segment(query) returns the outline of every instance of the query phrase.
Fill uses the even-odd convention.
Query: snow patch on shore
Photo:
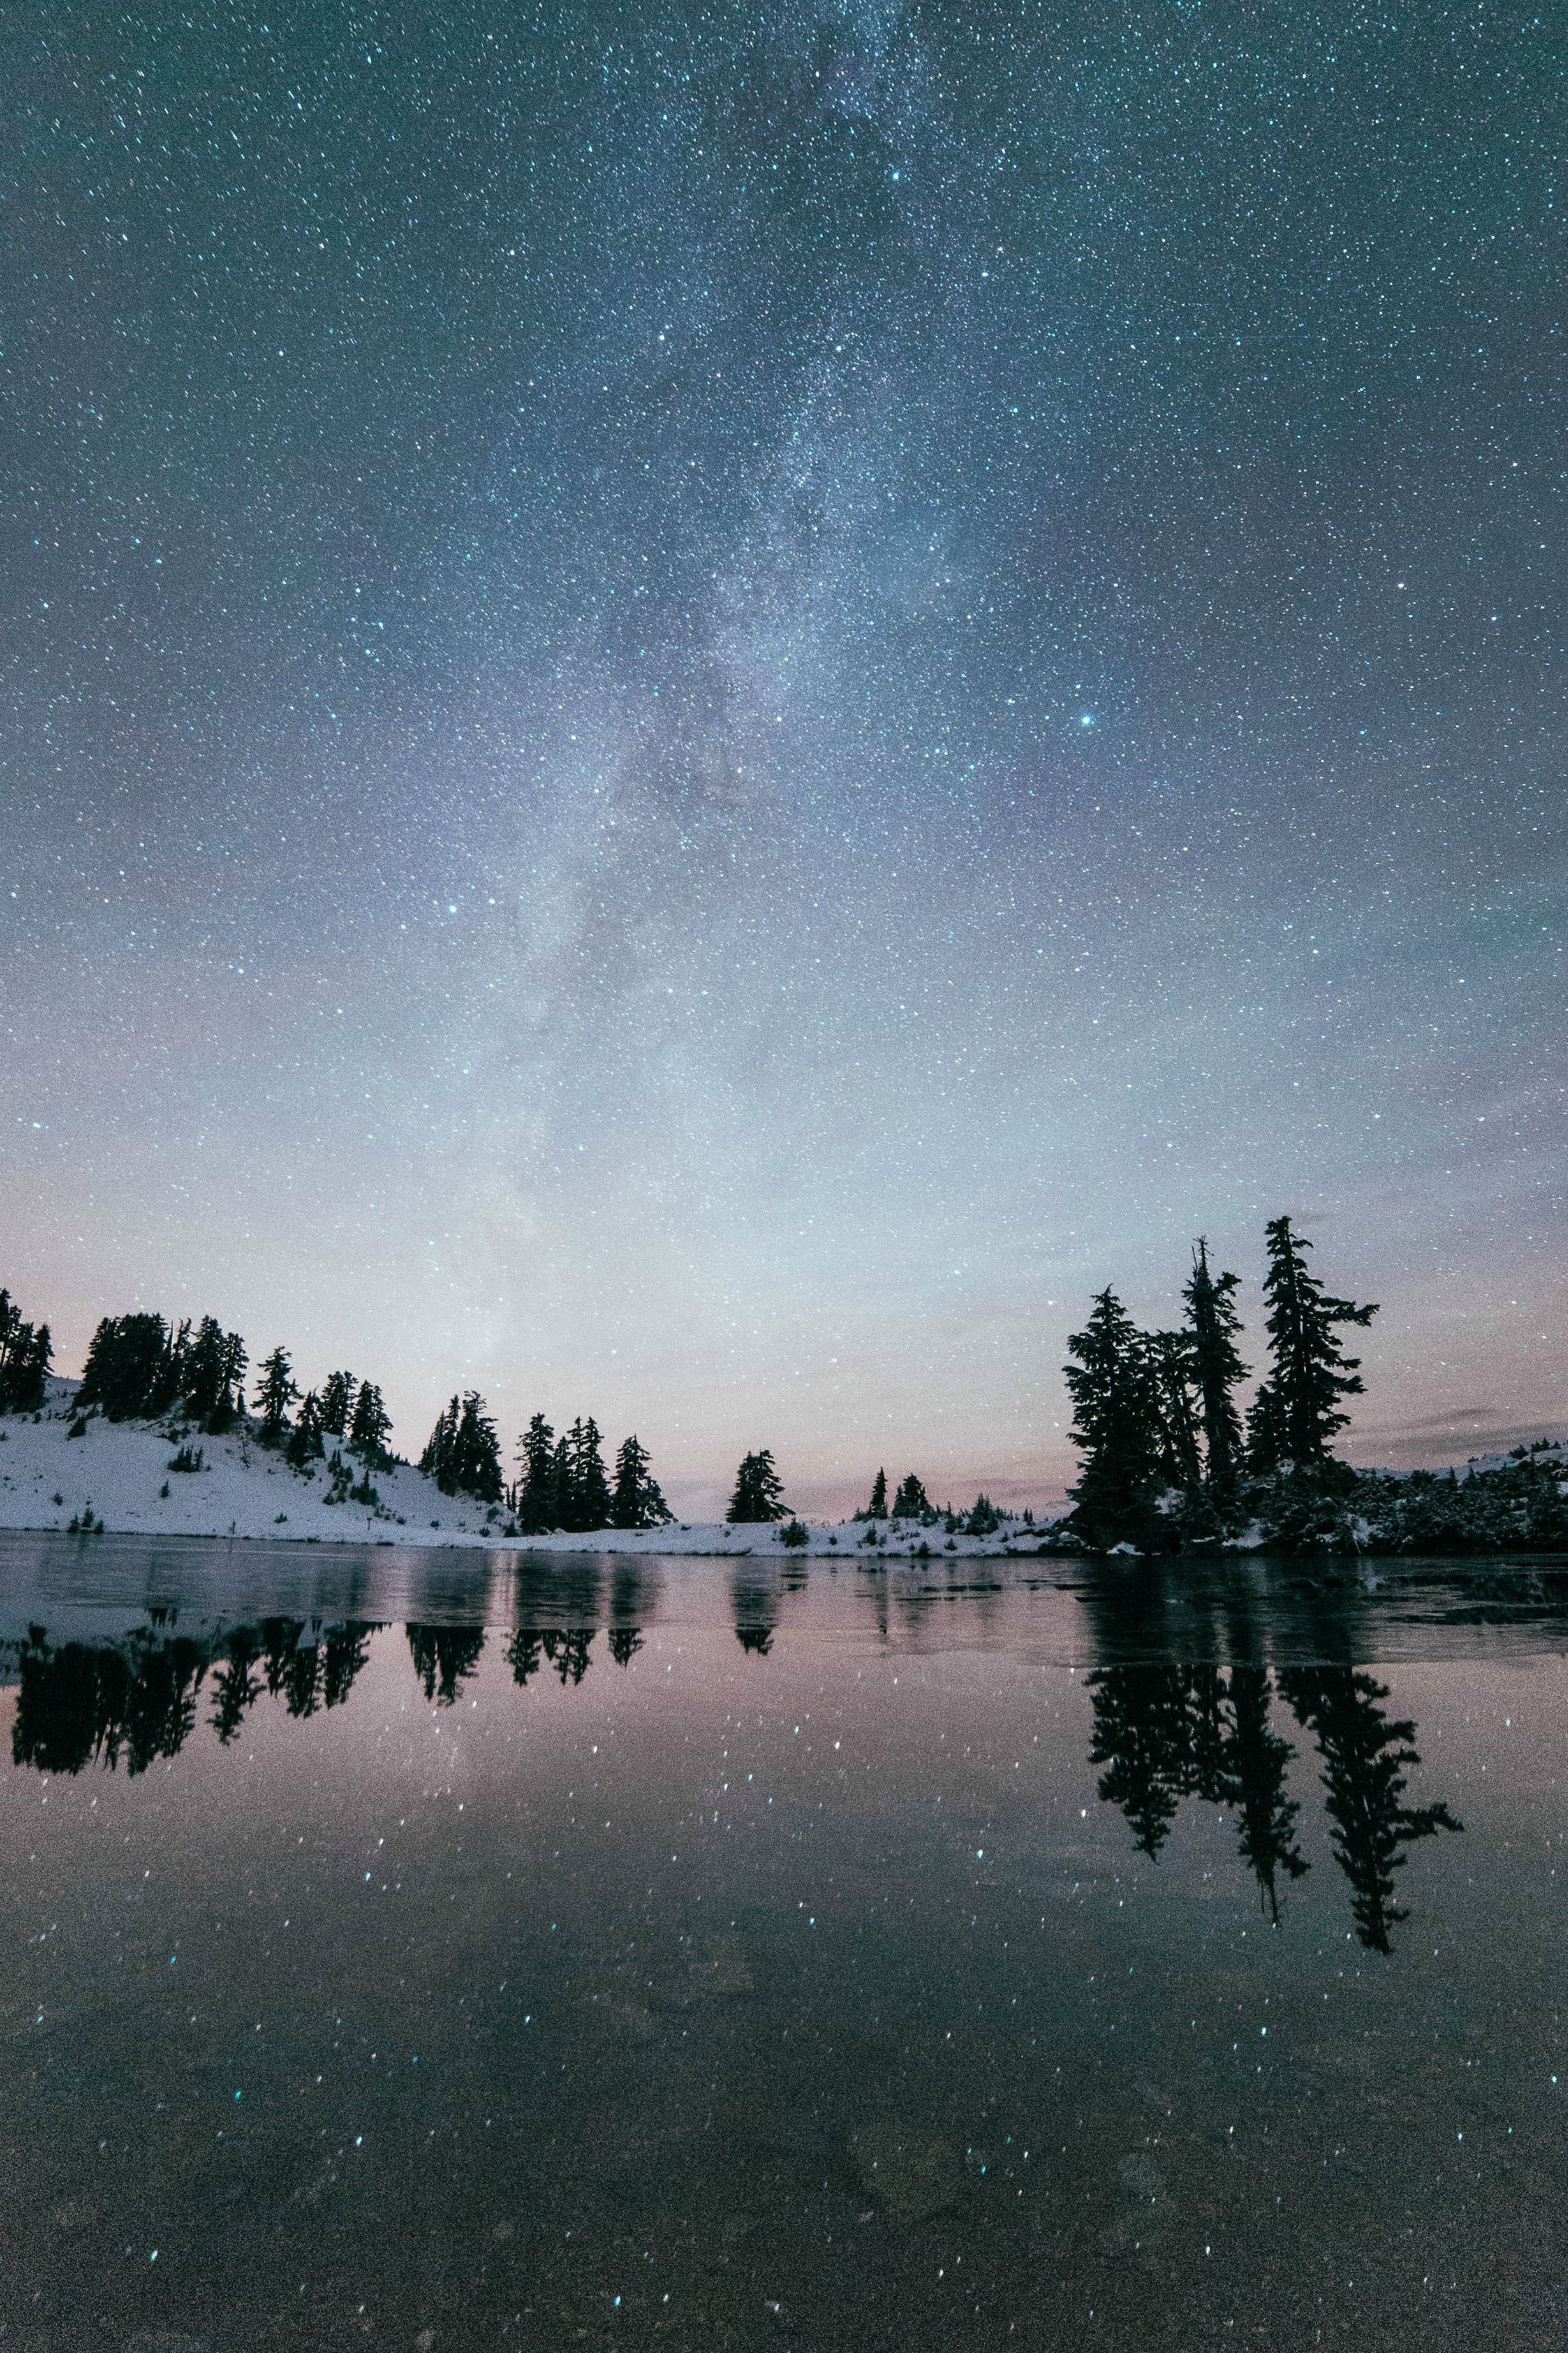
[[[737,1556],[763,1550],[789,1556],[776,1525],[691,1524],[639,1531],[608,1529],[525,1537],[506,1535],[509,1514],[468,1497],[446,1495],[416,1468],[403,1462],[372,1473],[377,1504],[328,1501],[330,1480],[325,1461],[297,1472],[279,1454],[258,1445],[249,1423],[216,1438],[184,1427],[175,1415],[115,1424],[90,1413],[79,1438],[74,1380],[53,1379],[42,1415],[0,1416],[0,1528],[67,1531],[90,1513],[93,1524],[113,1533],[495,1549]],[[1034,1548],[1040,1532],[1012,1521],[990,1536],[946,1535],[943,1527],[878,1524],[886,1545],[862,1554],[863,1525],[806,1523],[808,1543],[799,1552],[889,1559],[914,1556],[922,1542],[933,1556],[993,1557]],[[182,1446],[200,1452],[203,1467],[194,1472],[171,1467]],[[361,1475],[358,1459],[344,1455],[355,1480]]]

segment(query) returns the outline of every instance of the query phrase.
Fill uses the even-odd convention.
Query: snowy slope
[[[377,1506],[329,1502],[326,1464],[299,1473],[240,1427],[218,1439],[184,1431],[172,1419],[112,1423],[92,1416],[82,1437],[73,1439],[75,1380],[51,1380],[44,1414],[0,1416],[0,1527],[65,1530],[88,1511],[113,1532],[310,1541],[661,1554],[737,1555],[779,1546],[776,1528],[697,1524],[638,1532],[612,1530],[509,1538],[507,1514],[466,1498],[446,1496],[416,1469],[403,1464],[374,1475]],[[951,1539],[952,1553],[996,1556],[1037,1537],[1014,1522],[992,1537]],[[810,1525],[810,1552],[855,1552],[865,1529],[852,1525]],[[894,1536],[884,1557],[908,1554],[923,1538],[933,1552],[948,1554],[950,1543],[940,1525]],[[201,1451],[205,1467],[193,1474],[169,1467],[181,1443]]]

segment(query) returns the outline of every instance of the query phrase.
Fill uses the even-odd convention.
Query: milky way
[[[705,1508],[746,1446],[769,1443],[805,1504],[854,1501],[879,1460],[947,1490],[1047,1496],[1070,1470],[1058,1366],[1090,1290],[1115,1281],[1137,1314],[1169,1322],[1197,1231],[1255,1287],[1265,1215],[1297,1213],[1333,1288],[1380,1300],[1352,1452],[1372,1462],[1458,1459],[1563,1415],[1563,245],[1554,202],[1560,64],[1542,19],[1476,8],[376,6],[36,7],[10,39],[0,116],[5,210],[3,488],[4,1280],[54,1323],[67,1366],[106,1308],[213,1309],[251,1341],[380,1377],[407,1447],[455,1385],[479,1384],[508,1426],[536,1406],[641,1431],[677,1501]]]

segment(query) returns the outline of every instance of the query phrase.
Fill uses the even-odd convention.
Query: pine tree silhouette
[[[555,1465],[554,1433],[542,1413],[534,1413],[519,1445],[518,1461],[521,1475],[516,1510],[517,1524],[523,1534],[535,1535],[552,1531],[560,1525]]]
[[[1335,1327],[1346,1324],[1367,1325],[1378,1308],[1329,1296],[1308,1271],[1305,1254],[1313,1245],[1294,1232],[1289,1216],[1273,1219],[1266,1229],[1269,1265],[1263,1290],[1271,1308],[1267,1322],[1272,1356],[1272,1372],[1258,1392],[1248,1418],[1249,1459],[1253,1471],[1265,1474],[1288,1462],[1303,1469],[1331,1459],[1331,1439],[1351,1419],[1341,1408],[1341,1398],[1363,1392],[1358,1359],[1343,1356]]]
[[[321,1401],[321,1427],[325,1434],[342,1439],[346,1436],[350,1429],[358,1384],[352,1373],[339,1370],[330,1373],[322,1388]]]
[[[384,1467],[388,1460],[385,1442],[392,1427],[378,1384],[367,1381],[361,1383],[354,1401],[347,1435],[350,1449],[362,1456],[368,1469]]]
[[[1075,1409],[1072,1440],[1084,1455],[1084,1466],[1074,1490],[1073,1525],[1093,1544],[1149,1543],[1157,1532],[1152,1503],[1162,1482],[1162,1427],[1146,1342],[1110,1288],[1097,1294],[1085,1329],[1068,1338],[1072,1360],[1063,1370]]]
[[[610,1524],[620,1528],[641,1529],[668,1523],[673,1518],[658,1482],[652,1477],[650,1457],[634,1432],[623,1443],[616,1455],[615,1483],[611,1499]]]
[[[573,1423],[572,1498],[575,1526],[585,1532],[611,1525],[611,1493],[602,1453],[602,1433],[592,1416]]]
[[[306,1393],[302,1399],[287,1447],[287,1459],[293,1467],[300,1469],[313,1460],[321,1458],[324,1451],[320,1401],[314,1390]]]
[[[35,1326],[25,1319],[6,1291],[0,1288],[0,1414],[38,1411],[45,1402],[46,1385],[53,1352],[48,1324]]]
[[[898,1519],[927,1518],[932,1514],[929,1498],[921,1480],[911,1472],[900,1482],[891,1507],[891,1517]]]
[[[770,1450],[764,1449],[746,1455],[739,1467],[735,1489],[726,1512],[726,1520],[732,1524],[768,1523],[788,1516],[788,1506],[783,1502],[783,1487]]]
[[[1177,1331],[1161,1331],[1146,1336],[1148,1373],[1157,1417],[1159,1468],[1165,1482],[1191,1493],[1199,1486],[1201,1476],[1194,1358],[1190,1334]]]
[[[1200,1237],[1194,1246],[1193,1272],[1184,1290],[1192,1341],[1194,1374],[1199,1395],[1205,1450],[1205,1482],[1222,1496],[1233,1491],[1242,1462],[1242,1422],[1232,1393],[1248,1373],[1235,1343],[1242,1328],[1233,1300],[1240,1277],[1229,1271],[1215,1276],[1209,1269],[1205,1238]]]
[[[479,1393],[472,1390],[459,1398],[455,1394],[437,1422],[420,1459],[419,1468],[447,1495],[467,1494],[485,1503],[500,1503],[505,1491],[498,1435]]]
[[[260,1423],[258,1434],[260,1443],[276,1448],[288,1426],[289,1406],[301,1395],[293,1378],[290,1361],[285,1349],[279,1345],[262,1364],[255,1402]]]

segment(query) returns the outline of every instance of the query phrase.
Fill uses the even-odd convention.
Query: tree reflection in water
[[[1390,1951],[1389,1928],[1408,1915],[1393,1902],[1395,1872],[1405,1866],[1406,1846],[1442,1829],[1458,1832],[1462,1827],[1443,1802],[1410,1809],[1402,1802],[1407,1782],[1404,1767],[1419,1764],[1413,1720],[1390,1721],[1379,1704],[1389,1693],[1370,1675],[1347,1665],[1282,1672],[1279,1685],[1300,1723],[1313,1732],[1324,1767],[1322,1778],[1335,1856],[1352,1886],[1352,1912],[1362,1944],[1383,1953]]]
[[[1269,1721],[1276,1684],[1266,1666],[1243,1661],[1227,1667],[1133,1663],[1102,1670],[1089,1677],[1095,1718],[1089,1762],[1105,1766],[1098,1794],[1124,1812],[1138,1849],[1157,1860],[1184,1796],[1193,1795],[1235,1810],[1240,1853],[1257,1880],[1261,1905],[1278,1925],[1281,1878],[1300,1879],[1310,1868],[1295,1841],[1300,1803],[1287,1791],[1293,1748]],[[1280,1671],[1277,1690],[1318,1743],[1334,1857],[1351,1883],[1355,1931],[1367,1948],[1388,1953],[1390,1928],[1407,1915],[1393,1902],[1394,1878],[1411,1841],[1462,1826],[1442,1802],[1415,1809],[1404,1804],[1407,1767],[1419,1765],[1413,1721],[1389,1719],[1382,1705],[1389,1692],[1371,1676],[1346,1664]]]
[[[1269,1664],[1258,1614],[1242,1582],[1206,1600],[1149,1566],[1088,1590],[1085,1604],[1100,1664],[1087,1679],[1093,1714],[1089,1762],[1101,1767],[1099,1794],[1123,1812],[1138,1850],[1156,1862],[1188,1797],[1234,1811],[1238,1847],[1269,1920],[1279,1922],[1282,1887],[1309,1870],[1297,1841],[1300,1802],[1289,1790],[1293,1747],[1272,1719],[1277,1696],[1316,1742],[1333,1856],[1351,1884],[1354,1929],[1366,1947],[1384,1953],[1405,1912],[1393,1898],[1411,1843],[1461,1826],[1444,1804],[1407,1805],[1408,1770],[1419,1765],[1413,1722],[1386,1715],[1387,1689],[1350,1657],[1352,1608],[1310,1604],[1290,1646],[1314,1653],[1311,1664]],[[13,1736],[14,1762],[55,1775],[123,1765],[131,1776],[179,1753],[196,1726],[202,1683],[211,1674],[209,1723],[220,1745],[230,1746],[264,1694],[297,1720],[344,1704],[367,1661],[377,1621],[353,1619],[332,1626],[286,1616],[233,1627],[207,1642],[169,1630],[157,1610],[148,1625],[119,1642],[49,1644],[42,1626],[15,1647],[18,1686]],[[641,1564],[618,1562],[605,1581],[605,1564],[593,1558],[518,1575],[516,1629],[506,1637],[505,1658],[518,1686],[549,1664],[563,1690],[580,1687],[589,1671],[596,1632],[606,1630],[608,1657],[624,1670],[640,1651],[656,1597]],[[480,1666],[484,1628],[413,1620],[405,1628],[411,1662],[427,1704],[448,1708]],[[731,1621],[742,1649],[760,1660],[769,1655],[786,1585],[772,1564],[748,1560],[731,1571]],[[797,1588],[802,1569],[790,1563],[788,1589]],[[1195,1662],[1179,1654],[1188,1645],[1208,1654]]]

